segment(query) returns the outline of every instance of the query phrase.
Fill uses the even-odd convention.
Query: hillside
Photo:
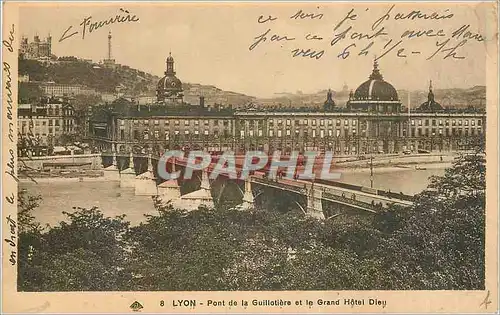
[[[159,77],[124,65],[117,65],[113,68],[107,68],[102,65],[76,59],[75,57],[62,57],[55,62],[44,64],[34,60],[19,60],[19,75],[29,75],[31,81],[45,82],[52,81],[56,83],[75,84],[82,84],[102,93],[115,93],[118,87],[122,93],[133,96],[144,95],[154,96],[156,87]],[[257,98],[240,93],[223,90],[214,86],[191,83],[183,83],[185,102],[198,105],[200,96],[204,96],[206,105],[222,104],[231,105],[235,108],[240,108],[252,103],[258,106],[270,108],[297,107],[316,107],[321,108],[326,99],[327,89],[321,90],[315,93],[305,94],[300,92],[294,93],[281,93],[271,98]],[[470,106],[485,108],[486,86],[476,86],[468,89],[435,89],[434,92],[436,100],[446,107],[463,108]],[[411,107],[415,108],[427,99],[427,91],[410,91]],[[346,85],[341,92],[334,92],[334,99],[338,107],[344,107],[348,99],[349,92]],[[35,95],[39,92],[31,85],[29,91],[23,91],[29,85],[23,84],[20,90],[20,94],[27,95]],[[408,91],[399,89],[398,94],[405,107],[408,101]]]
[[[41,82],[46,82],[51,81],[62,84],[79,84],[87,86],[94,89],[98,92],[105,93],[115,93],[118,87],[121,93],[132,96],[146,95],[150,96],[154,96],[159,77],[124,65],[117,65],[113,68],[108,68],[100,64],[92,63],[88,61],[80,60],[74,57],[62,57],[48,64],[43,64],[35,60],[19,60],[19,75],[29,75],[30,81]],[[184,83],[183,86],[185,97],[185,102],[193,104],[199,104],[199,97],[203,95],[207,105],[221,104],[230,105],[234,107],[242,107],[254,100],[256,98],[239,93],[222,90],[214,86],[188,83]],[[23,95],[33,95],[32,89],[36,89],[31,82],[30,84],[20,84],[20,90]],[[29,85],[31,91],[25,91]]]
[[[19,75],[29,75],[31,81],[36,81],[43,82],[51,81],[62,84],[81,84],[94,89],[99,92],[105,92],[110,93],[115,91],[117,86],[122,85],[126,91],[132,94],[139,94],[147,92],[152,89],[159,78],[139,70],[133,69],[127,66],[117,65],[116,68],[106,68],[101,65],[94,64],[86,61],[65,58],[64,61],[59,61],[47,64],[43,64],[35,60],[19,60]]]

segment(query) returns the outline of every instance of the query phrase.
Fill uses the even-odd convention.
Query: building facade
[[[173,72],[173,59],[169,55],[165,76],[158,84],[157,103],[148,105],[132,104],[120,99],[109,105],[92,109],[88,123],[90,139],[99,150],[123,151],[147,151],[160,153],[166,149],[183,148],[204,148],[212,151],[260,149],[269,152],[277,151],[288,152],[295,150],[333,151],[337,155],[357,155],[379,153],[399,153],[405,151],[453,151],[467,149],[475,137],[485,136],[486,113],[474,110],[445,110],[435,101],[431,85],[429,89],[428,101],[412,111],[404,110],[394,87],[384,80],[376,62],[368,79],[349,95],[346,107],[336,106],[332,93],[328,91],[323,109],[288,109],[284,111],[272,111],[259,108],[243,111],[226,108],[212,108],[205,106],[203,96],[197,105],[187,104],[182,101],[182,86]]]
[[[51,82],[45,82],[40,84],[40,86],[45,96],[58,97],[68,96],[81,95],[96,95],[98,94],[95,90],[83,85],[75,84],[59,84]]]
[[[39,104],[20,104],[18,108],[18,135],[19,141],[18,148],[22,151],[28,149],[36,152],[38,148],[57,145],[58,140],[61,136],[70,134],[74,132],[76,127],[73,107],[64,100],[55,98],[51,98]],[[20,156],[25,156],[27,152],[20,152]]]

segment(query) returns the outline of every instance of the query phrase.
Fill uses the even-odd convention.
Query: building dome
[[[174,60],[170,53],[166,60],[166,67],[165,76],[158,81],[157,88],[157,98],[159,102],[166,102],[170,101],[177,102],[182,102],[182,82],[176,77],[174,69]]]
[[[167,75],[165,76],[159,80],[157,87],[158,89],[169,90],[175,91],[180,90],[182,91],[182,82],[175,75],[169,76]]]
[[[383,80],[383,78],[379,70],[377,61],[375,61],[373,71],[368,80],[361,84],[355,91],[353,97],[354,100],[362,100],[385,101],[398,101],[398,97],[396,89],[389,83]]]

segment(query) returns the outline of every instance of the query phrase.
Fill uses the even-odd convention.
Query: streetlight
[[[373,152],[370,158],[370,187],[373,188]]]

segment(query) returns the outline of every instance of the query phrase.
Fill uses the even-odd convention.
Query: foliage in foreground
[[[308,218],[294,212],[215,210],[201,208],[189,213],[157,205],[158,215],[148,217],[143,224],[132,228],[123,217],[107,218],[97,209],[77,209],[72,213],[66,213],[68,221],[47,230],[41,229],[30,213],[36,210],[36,198],[30,201],[21,193],[19,291],[127,290],[340,290],[407,289],[422,290],[451,289],[470,290],[484,288],[485,159],[481,153],[459,157],[443,177],[434,177],[428,189],[419,195],[412,209],[400,209],[395,207],[374,216],[339,216],[323,222]]]

